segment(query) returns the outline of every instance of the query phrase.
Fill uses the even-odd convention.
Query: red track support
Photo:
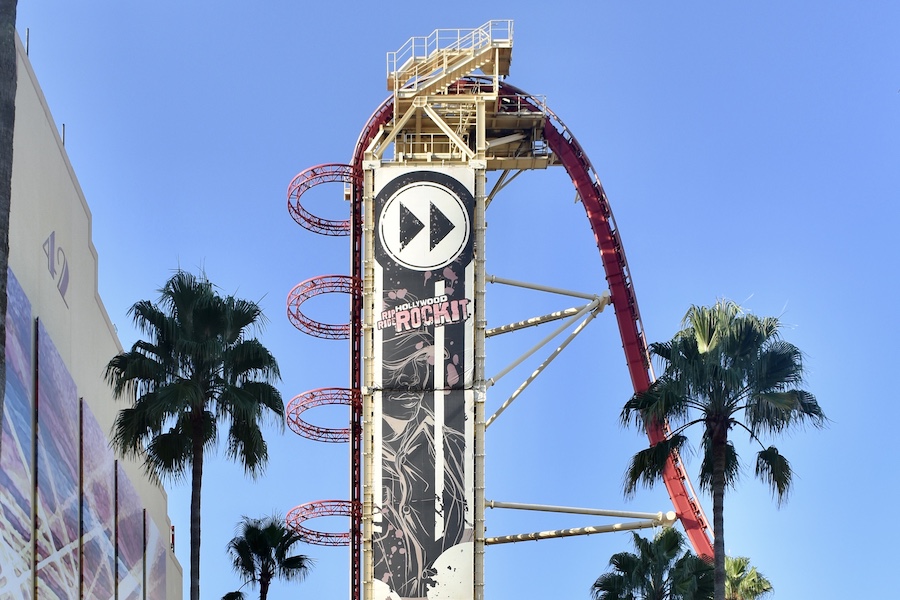
[[[302,303],[311,298],[322,294],[339,292],[358,296],[361,292],[361,287],[358,279],[344,275],[326,275],[312,278],[297,285],[289,294],[287,301],[287,312],[290,322],[299,330],[312,336],[326,339],[341,340],[350,338],[351,324],[329,324],[313,320],[301,312],[300,307]]]
[[[305,392],[292,399],[287,408],[287,423],[291,430],[302,436],[315,441],[340,443],[349,442],[351,428],[327,428],[314,425],[307,422],[300,418],[301,414],[309,409],[325,405],[345,405],[353,407],[361,402],[359,391],[345,388],[321,388]]]
[[[303,207],[300,202],[300,198],[304,192],[313,187],[322,183],[339,182],[346,184],[355,184],[354,171],[350,165],[336,164],[324,164],[304,170],[293,179],[288,188],[288,210],[295,221],[303,227],[313,232],[331,236],[349,236],[351,232],[350,220],[331,220],[315,216]]]
[[[349,546],[350,536],[349,532],[320,532],[306,527],[301,524],[315,518],[333,516],[346,516],[351,517],[353,513],[351,502],[344,500],[320,500],[297,506],[288,513],[286,519],[288,526],[303,537],[303,541],[312,544],[326,546]]]

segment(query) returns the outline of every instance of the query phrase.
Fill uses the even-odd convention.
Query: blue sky
[[[729,554],[748,556],[775,585],[775,598],[881,597],[894,566],[893,543],[900,531],[888,511],[900,491],[897,462],[887,450],[897,424],[881,353],[900,332],[892,307],[898,292],[895,243],[900,201],[900,6],[890,2],[571,2],[492,5],[462,0],[439,7],[408,2],[354,5],[284,2],[78,2],[21,0],[17,29],[30,29],[30,58],[58,125],[66,124],[66,148],[92,211],[101,295],[126,347],[136,339],[125,312],[138,299],[151,298],[176,267],[204,271],[226,292],[261,301],[271,322],[261,336],[282,364],[284,401],[310,388],[346,385],[348,346],[301,335],[286,320],[283,300],[294,285],[314,275],[349,272],[347,239],[318,237],[298,227],[287,214],[285,191],[294,174],[317,163],[348,162],[360,129],[387,94],[384,53],[437,28],[475,27],[491,19],[514,19],[515,37],[510,83],[546,99],[583,145],[605,185],[619,226],[649,339],[669,339],[688,306],[730,297],[757,314],[781,316],[786,338],[805,351],[811,389],[832,421],[826,430],[794,433],[776,443],[800,474],[788,504],[778,509],[750,469],[726,501],[726,543]],[[604,314],[488,432],[488,499],[650,511],[669,509],[661,486],[624,501],[620,483],[628,459],[646,439],[616,422],[630,386],[612,314]],[[563,170],[524,173],[489,210],[488,272],[594,293],[606,287],[584,213]],[[203,497],[202,595],[213,598],[238,587],[223,550],[240,516],[283,512],[310,500],[348,497],[348,450],[269,430],[271,464],[265,477],[252,483],[222,457],[208,462]],[[583,598],[614,552],[631,548],[628,533],[488,548],[487,598]],[[299,586],[276,584],[269,597],[347,598],[348,550],[310,546],[302,550],[318,561],[308,580]],[[605,523],[599,518],[521,515],[488,512],[489,535]],[[487,300],[490,325],[540,312],[544,297],[491,289]],[[167,486],[179,560],[188,569],[188,485]],[[313,211],[335,219],[346,213],[339,186],[323,186],[310,195]],[[345,298],[311,302],[310,313],[335,322],[347,313]],[[531,371],[527,366],[504,379],[489,399],[489,412]],[[518,342],[488,348],[488,373],[504,367]],[[322,409],[315,422],[338,424],[347,416],[338,409]],[[314,526],[337,530],[347,526],[337,518]]]

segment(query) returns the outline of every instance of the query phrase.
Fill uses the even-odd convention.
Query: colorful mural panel
[[[39,321],[38,328],[37,493],[36,570],[38,597],[69,599],[77,596],[79,588],[79,444],[78,403],[75,385],[48,333]]]
[[[120,463],[117,463],[116,482],[117,525],[116,530],[118,600],[141,600],[143,584],[144,522],[144,512],[140,498]]]
[[[474,171],[467,168],[416,169],[384,168],[376,170],[375,309],[379,319],[375,325],[375,418],[376,436],[375,488],[381,490],[374,521],[373,554],[376,596],[410,599],[441,598],[469,599],[474,595],[473,576],[473,440],[474,278],[472,222],[474,211]]]
[[[109,447],[106,435],[96,420],[86,402],[81,400],[82,434],[82,492],[83,496],[82,513],[82,597],[100,600],[112,600],[115,596],[115,554],[114,535],[115,513],[115,458]]]
[[[147,515],[146,520],[146,591],[145,600],[166,600],[166,581],[167,549],[168,537],[162,535],[154,520]]]
[[[30,302],[10,269],[8,273],[8,289],[6,357],[7,368],[5,398],[2,419],[2,451],[0,455],[0,597],[14,599],[31,597],[32,577],[32,520],[33,486],[32,482],[33,450],[33,325]]]

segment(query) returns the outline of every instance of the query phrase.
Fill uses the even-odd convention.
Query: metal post
[[[485,336],[486,322],[484,301],[485,297],[485,232],[486,228],[485,213],[486,170],[485,155],[486,142],[485,127],[485,101],[483,96],[476,96],[476,160],[472,162],[476,165],[475,180],[475,236],[474,240],[475,258],[475,351],[474,374],[475,430],[475,479],[474,584],[475,600],[484,600],[485,496],[485,397],[486,393],[485,374]]]
[[[362,389],[363,417],[363,492],[362,496],[363,556],[363,600],[373,600],[374,565],[373,560],[373,518],[374,504],[373,471],[374,467],[373,428],[374,344],[373,325],[375,321],[373,311],[374,299],[374,171],[371,166],[372,153],[366,153],[366,161],[363,172],[364,233],[363,298],[364,309],[363,326],[363,385]]]

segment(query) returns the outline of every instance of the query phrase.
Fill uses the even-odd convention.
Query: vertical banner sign
[[[462,166],[424,170],[399,167],[383,167],[375,170],[375,226],[374,429],[375,451],[373,482],[376,489],[373,544],[375,598],[429,599],[450,598],[461,600],[473,597],[474,399],[472,388],[474,353],[474,263],[473,256],[474,170]]]

